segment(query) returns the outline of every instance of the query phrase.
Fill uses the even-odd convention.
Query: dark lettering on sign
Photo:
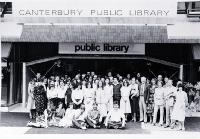
[[[129,49],[129,45],[125,45],[113,44],[105,43],[101,46],[102,45],[98,45],[94,43],[89,44],[87,43],[79,45],[75,45],[74,50],[75,48],[75,53],[80,52],[88,52],[92,51],[96,52],[100,51],[105,52],[120,52],[127,53]]]

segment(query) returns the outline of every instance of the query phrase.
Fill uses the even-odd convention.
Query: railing
[[[188,9],[187,12],[187,16],[188,18],[192,17],[196,17],[200,18],[200,9]]]

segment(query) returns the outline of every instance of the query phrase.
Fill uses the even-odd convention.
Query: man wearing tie
[[[141,83],[139,87],[139,100],[140,116],[140,122],[143,122],[143,120],[145,124],[147,121],[147,115],[146,111],[147,113],[146,106],[149,94],[149,87],[147,83],[146,82],[146,77],[141,77]]]

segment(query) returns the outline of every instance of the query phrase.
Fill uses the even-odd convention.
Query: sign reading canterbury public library
[[[77,44],[71,43],[59,43],[59,54],[123,54],[123,55],[127,54],[144,55],[145,53],[145,44],[127,44],[129,43],[124,44],[120,44],[104,43],[99,44],[95,43],[75,43]]]
[[[15,16],[20,17],[161,17],[168,18],[175,17],[175,16],[177,12],[177,1],[175,0],[18,0],[13,2],[13,11]]]

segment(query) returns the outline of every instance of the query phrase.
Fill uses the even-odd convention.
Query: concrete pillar
[[[22,66],[22,106],[25,107],[26,105],[26,63],[23,63]]]
[[[13,75],[14,75],[13,66],[14,66],[13,63],[10,63],[10,84],[9,97],[9,104],[13,104],[13,85],[14,83],[13,78],[14,80]]]

